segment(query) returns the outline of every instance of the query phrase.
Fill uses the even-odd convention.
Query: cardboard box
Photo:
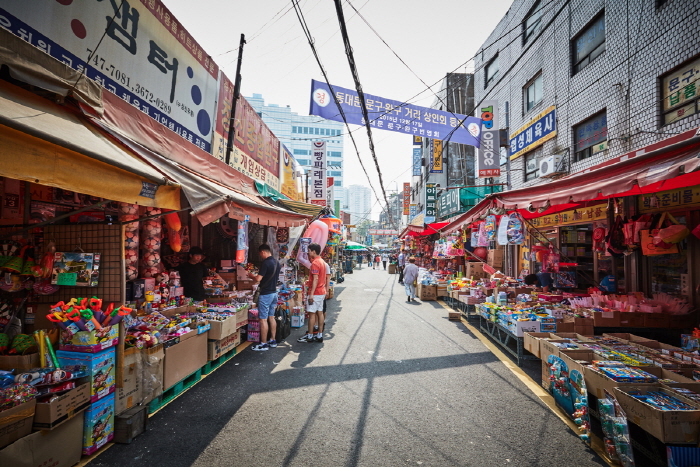
[[[115,352],[115,348],[111,348],[95,354],[60,350],[56,352],[60,365],[82,365],[87,367],[88,371],[91,388],[90,399],[93,403],[102,398],[106,397],[115,391],[115,369],[116,365]]]
[[[600,399],[605,397],[605,389],[612,394],[615,387],[633,387],[658,386],[658,383],[633,383],[617,382],[606,376],[589,368],[584,368],[584,377],[588,391],[596,397]],[[661,369],[657,367],[645,367],[640,369],[657,377],[658,378],[661,373]]]
[[[397,272],[397,265],[395,264],[390,264],[388,267],[388,274],[396,274]]]
[[[485,278],[489,275],[483,271],[483,262],[469,262],[465,264],[465,277],[467,278],[480,279]]]
[[[574,332],[581,335],[586,336],[594,336],[594,326],[582,326],[574,325]]]
[[[630,343],[643,345],[648,347],[653,346],[656,341],[652,339],[646,338],[629,333],[604,333],[603,336],[613,338]],[[621,316],[625,314],[626,313],[621,313]]]
[[[566,322],[562,319],[557,317],[556,321],[557,329],[557,333],[566,332],[574,333],[574,328],[575,330],[574,323],[572,322]]]
[[[637,328],[644,327],[644,313],[636,312],[620,312],[620,326],[627,328]]]
[[[546,359],[543,359],[541,365],[542,371],[541,384],[543,388],[549,392],[551,392],[550,368],[550,366]]]
[[[615,311],[599,312],[594,312],[593,315],[594,322],[594,326],[599,327],[620,327],[620,311],[614,310]]]
[[[148,406],[137,406],[125,411],[123,414],[115,416],[114,442],[116,443],[129,444],[140,434],[146,431],[148,416]]]
[[[41,367],[39,353],[32,353],[34,354],[22,355],[0,356],[0,370],[25,370]]]
[[[39,467],[43,466],[64,467],[71,467],[80,462],[82,451],[82,442],[84,422],[84,412],[80,412],[64,423],[52,430],[35,432],[20,439],[0,451],[0,465],[16,467]]]
[[[195,372],[207,363],[207,334],[196,334],[196,330],[179,337],[181,338],[179,343],[165,349],[164,382],[164,388],[168,389],[191,374]]]
[[[143,398],[143,403],[146,404],[162,394],[164,388],[163,384],[164,372],[164,364],[165,352],[162,344],[149,349],[144,349],[141,351],[142,363],[142,376]]]
[[[119,325],[105,326],[101,329],[89,332],[85,331],[78,332],[72,335],[70,339],[63,339],[64,334],[63,332],[59,349],[68,351],[96,353],[117,345],[119,340]]]
[[[461,321],[461,313],[458,311],[454,311],[450,310],[449,312],[448,310],[448,320],[459,321]]]
[[[82,451],[84,455],[91,455],[113,439],[114,433],[114,422],[115,418],[114,407],[114,395],[111,395],[92,404],[85,413],[83,436],[83,446]]]
[[[252,290],[253,286],[256,283],[252,280],[248,279],[242,279],[238,278],[237,283],[237,290]]]
[[[497,268],[503,267],[504,257],[504,249],[502,248],[492,250],[488,250],[487,263],[491,266]]]
[[[84,411],[90,404],[90,384],[86,382],[71,390],[61,395],[55,400],[45,403],[37,403],[33,424],[33,430],[52,430]]]
[[[540,340],[540,358],[543,360],[548,360],[549,355],[553,355],[558,357],[561,349],[554,344],[559,343],[570,342],[567,340],[559,340],[551,339],[549,340]]]
[[[516,321],[514,327],[507,327],[518,337],[523,337],[525,333],[536,333],[540,332],[540,328],[541,324],[539,321]]]
[[[643,313],[644,321],[644,327],[659,328],[669,328],[670,324],[670,315],[663,313]]]
[[[424,301],[431,301],[437,299],[437,285],[431,285],[425,286],[427,285],[418,284],[416,291],[416,294],[419,300]]]
[[[550,338],[551,334],[546,332],[534,333],[526,332],[523,336],[524,349],[540,359],[540,344],[542,338]]]
[[[248,323],[248,314],[249,306],[245,306],[236,311],[236,324],[237,328],[239,328],[244,325]]]
[[[225,338],[229,336],[235,332],[237,328],[237,316],[232,316],[222,321],[210,321],[211,327],[209,331],[208,339],[213,340],[220,340]]]
[[[299,315],[292,315],[291,318],[291,327],[294,328],[300,328],[304,326],[305,322],[305,316],[306,315],[303,314]]]
[[[115,393],[115,413],[119,414],[139,404],[143,401],[143,374],[142,370],[143,362],[141,351],[136,348],[129,348],[124,351],[122,362],[122,375],[123,375],[121,387],[116,388]]]
[[[230,335],[220,340],[208,340],[208,360],[212,361],[218,358],[224,354],[237,347],[240,343],[240,330],[237,330]]]
[[[596,359],[594,352],[587,350],[561,350],[559,356],[567,365],[569,371],[576,370],[580,372],[584,377],[585,381],[585,366]],[[589,392],[590,388],[588,388]]]
[[[614,393],[619,403],[625,412],[628,419],[664,443],[683,444],[697,444],[700,433],[700,406],[691,400],[660,385],[647,385],[649,386],[625,387],[615,388]],[[645,394],[650,391],[658,391],[666,393],[698,409],[695,410],[662,411],[628,395],[633,391]]]
[[[35,414],[36,402],[36,398],[30,401],[19,405],[7,410],[0,412],[0,448],[4,447],[29,434],[32,430],[33,420]]]

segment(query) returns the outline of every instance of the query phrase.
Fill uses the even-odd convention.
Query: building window
[[[594,116],[574,127],[575,157],[575,161],[583,160],[607,149],[607,115],[605,111]]]
[[[297,127],[295,126],[292,127],[292,132],[295,133],[297,133]]]
[[[525,181],[529,181],[535,179],[539,177],[539,157],[542,153],[542,147],[536,149],[525,154]]]
[[[342,187],[342,181],[338,180],[335,180],[334,182],[334,186],[340,187],[341,185]]]
[[[492,82],[497,75],[499,70],[499,66],[498,55],[497,55],[489,62],[488,62],[485,68],[485,89]]]
[[[539,0],[535,2],[535,3],[528,13],[525,19],[522,24],[523,34],[523,45],[525,45],[534,35],[540,31],[542,22],[542,10],[540,6],[540,2]]]
[[[303,132],[304,134],[308,134],[309,130],[309,128],[307,127],[303,127]]]
[[[663,125],[667,125],[697,113],[700,111],[700,93],[698,93],[698,80],[700,80],[700,58],[696,58],[695,60],[688,62],[673,72],[666,75],[662,78],[662,84],[663,102],[662,106],[663,120]]]
[[[577,73],[587,66],[598,56],[605,50],[605,16],[602,14],[593,21],[572,40],[572,56],[573,74]]]
[[[315,135],[319,135],[319,128],[314,128],[314,133]]]
[[[310,153],[310,151],[309,150],[295,149],[293,151],[294,156],[295,155],[309,155]]]
[[[335,157],[339,158],[342,157],[342,153],[338,151],[329,151],[328,153],[329,157]]]
[[[342,176],[342,172],[340,171],[328,171],[328,176],[340,177]]]
[[[538,103],[542,100],[543,94],[543,87],[542,82],[543,80],[541,72],[534,78],[525,86],[523,94],[524,94],[525,112],[529,111]]]

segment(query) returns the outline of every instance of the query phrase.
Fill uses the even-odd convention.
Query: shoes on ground
[[[323,337],[314,337],[312,340],[312,342],[321,343],[323,342]]]
[[[265,351],[269,350],[269,345],[266,343],[260,343],[252,347],[252,350],[255,351]]]
[[[307,343],[308,342],[312,342],[313,340],[313,338],[308,338],[308,336],[306,334],[301,337],[302,338],[297,339],[297,342]]]
[[[278,345],[276,340],[273,339],[269,341],[267,345],[271,348],[276,348]]]

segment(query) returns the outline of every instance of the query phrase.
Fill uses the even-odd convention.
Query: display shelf
[[[525,355],[524,345],[522,337],[518,337],[509,332],[508,330],[499,324],[486,319],[479,315],[480,326],[480,330],[488,335],[505,350],[516,358],[517,364],[518,366],[522,366],[522,361],[527,360],[537,360],[537,357],[530,355]]]

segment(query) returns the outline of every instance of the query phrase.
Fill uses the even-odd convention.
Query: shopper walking
[[[326,296],[326,265],[320,255],[321,251],[320,245],[313,243],[308,246],[308,254],[311,261],[310,274],[309,279],[306,284],[307,290],[307,310],[309,314],[308,331],[306,335],[301,337],[297,342],[323,342],[324,321],[323,308],[323,302]],[[317,320],[318,322],[318,330],[314,337],[314,327]]]
[[[260,343],[251,348],[255,351],[265,351],[277,347],[277,343],[275,339],[276,333],[276,328],[275,311],[278,299],[276,287],[281,268],[280,264],[272,255],[271,249],[267,244],[259,245],[258,251],[263,259],[260,267],[258,275],[248,275],[257,281],[260,293],[259,297],[258,308],[260,328]],[[268,331],[271,337],[268,342]]]
[[[410,256],[409,263],[405,266],[404,273],[404,277],[403,277],[406,293],[408,297],[407,302],[416,301],[416,283],[418,275],[418,268],[415,264],[415,258]]]
[[[398,257],[397,264],[397,265],[399,272],[399,277],[398,282],[403,285],[404,283],[404,269],[406,260],[406,256],[403,249],[402,249]]]
[[[373,255],[370,253],[368,253],[367,256],[368,263],[368,267],[373,267]]]
[[[376,269],[379,265],[380,260],[381,262],[381,258],[379,254],[376,254],[374,258],[374,265],[373,269]]]
[[[389,256],[385,251],[383,254],[382,252],[381,258],[383,265],[384,270],[386,270],[387,262],[389,258]]]

